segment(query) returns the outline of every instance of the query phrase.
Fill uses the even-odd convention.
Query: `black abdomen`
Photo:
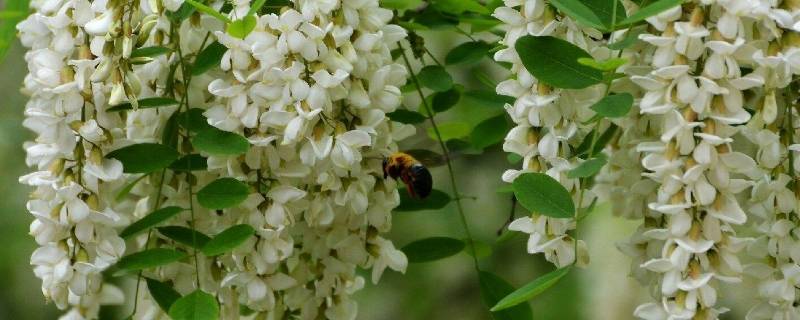
[[[413,187],[414,191],[419,198],[425,198],[431,193],[432,187],[432,177],[430,173],[426,167],[420,164],[415,164],[410,168],[412,175],[412,179]]]

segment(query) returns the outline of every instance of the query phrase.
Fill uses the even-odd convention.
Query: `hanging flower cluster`
[[[123,299],[120,289],[103,281],[103,272],[116,263],[126,251],[126,243],[118,234],[118,228],[128,223],[128,218],[113,202],[113,190],[124,182],[122,162],[103,157],[120,144],[124,126],[120,118],[105,111],[110,100],[119,99],[140,90],[138,82],[120,62],[121,57],[130,54],[132,43],[130,24],[112,26],[113,22],[136,15],[136,8],[115,3],[80,1],[36,1],[31,4],[37,12],[19,25],[22,42],[31,49],[25,56],[30,72],[25,79],[23,91],[31,96],[25,111],[25,126],[36,133],[36,140],[26,144],[27,163],[37,171],[19,178],[22,183],[35,187],[27,206],[35,218],[29,230],[40,246],[32,255],[31,260],[36,276],[41,279],[43,295],[62,309],[69,309],[66,319],[95,318],[101,304],[121,303]]]
[[[408,134],[408,128],[390,126],[385,114],[394,111],[400,102],[400,89],[406,78],[406,68],[392,62],[388,46],[406,37],[404,29],[387,23],[392,17],[391,11],[378,7],[377,1],[320,3],[297,1],[294,7],[258,17],[254,30],[243,40],[217,30],[215,35],[226,48],[221,67],[225,75],[214,79],[207,87],[214,98],[205,114],[209,124],[219,129],[243,134],[253,147],[242,157],[209,155],[209,170],[223,176],[235,177],[268,187],[269,192],[253,195],[247,200],[252,209],[243,211],[239,219],[257,229],[257,239],[240,247],[228,261],[222,261],[221,267],[231,272],[222,280],[222,287],[238,288],[238,298],[242,304],[258,311],[274,310],[276,303],[289,310],[299,310],[302,318],[315,318],[320,309],[329,319],[354,319],[357,308],[350,295],[364,284],[355,273],[355,266],[372,268],[372,281],[377,282],[386,267],[403,272],[407,264],[405,256],[379,234],[390,230],[390,210],[400,202],[394,184],[383,179],[382,160],[395,146],[394,141]],[[247,3],[234,6],[231,16],[244,16],[249,9]],[[285,298],[276,302],[276,296]]]
[[[507,1],[507,6],[497,8],[493,15],[505,24],[507,30],[501,43],[507,47],[495,53],[495,61],[512,63],[511,70],[514,77],[499,84],[496,89],[499,94],[514,97],[516,103],[505,108],[516,126],[507,134],[502,150],[518,155],[523,158],[521,170],[508,170],[503,175],[503,181],[512,182],[520,175],[527,172],[544,172],[562,184],[571,194],[578,207],[588,207],[596,200],[592,191],[582,192],[580,179],[567,177],[567,172],[579,163],[575,149],[585,135],[593,129],[585,124],[593,115],[588,107],[603,95],[602,87],[583,90],[561,90],[539,81],[527,71],[514,47],[519,37],[527,35],[553,36],[565,39],[590,52],[597,47],[595,39],[601,34],[587,32],[569,18],[556,16],[554,9],[541,0],[524,2]],[[585,243],[566,233],[575,228],[576,218],[554,218],[534,213],[518,219],[509,224],[509,229],[530,234],[527,251],[532,254],[544,253],[547,260],[558,266],[565,266],[575,263],[588,264],[588,255]]]
[[[39,245],[30,260],[45,297],[66,312],[62,319],[95,319],[102,305],[124,303],[126,294],[105,279],[122,274],[135,275],[132,318],[182,317],[188,303],[226,319],[244,318],[356,319],[358,307],[352,296],[366,284],[356,269],[371,270],[371,282],[378,282],[386,268],[404,273],[409,260],[383,235],[391,229],[391,212],[401,202],[394,179],[387,179],[382,161],[398,149],[397,142],[416,133],[412,124],[429,119],[452,175],[449,148],[459,146],[445,140],[433,117],[456,104],[461,90],[415,32],[408,45],[421,62],[426,53],[437,65],[425,66],[413,79],[426,112],[398,111],[409,70],[394,61],[400,57],[412,67],[399,43],[408,35],[397,23],[416,30],[430,18],[428,10],[448,18],[479,15],[483,6],[434,1],[411,12],[408,4],[386,4],[404,13],[397,17],[376,0],[292,0],[278,6],[262,0],[33,0],[31,15],[17,26],[29,69],[22,91],[29,95],[24,125],[37,135],[24,145],[32,172],[19,181],[34,188],[26,208],[35,216],[29,231]],[[527,252],[543,256],[559,268],[545,278],[552,283],[571,269],[589,263],[587,244],[579,238],[580,224],[598,202],[611,202],[615,215],[640,221],[640,227],[618,248],[632,258],[632,275],[649,289],[654,301],[638,306],[632,315],[642,319],[715,319],[728,310],[718,304],[720,283],[739,284],[746,274],[758,280],[758,298],[747,319],[799,319],[797,288],[800,283],[800,188],[796,171],[800,168],[800,113],[795,107],[800,96],[800,1],[660,0],[650,5],[628,0],[604,2],[525,0],[506,0],[492,12],[503,32],[494,59],[510,68],[510,77],[496,86],[497,94],[513,98],[505,109],[513,125],[504,138],[503,150],[521,158],[521,166],[502,174],[527,212],[507,228],[528,234]],[[471,51],[493,47],[459,29],[472,40],[447,55],[447,66],[483,57]],[[478,138],[503,120],[469,134]],[[502,298],[494,310],[514,306]],[[421,87],[433,90],[429,106]],[[753,231],[750,239],[736,234],[742,230]],[[414,176],[402,176],[403,183],[414,183]],[[474,252],[476,270],[483,271]]]
[[[567,179],[562,173],[579,168],[581,161],[571,159],[586,135],[597,102],[604,96],[597,85],[578,90],[554,89],[531,75],[521,61],[514,43],[522,36],[554,36],[569,41],[600,61],[615,55],[626,59],[620,79],[607,83],[608,91],[623,91],[635,97],[634,114],[608,121],[621,129],[605,147],[610,163],[596,180],[595,194],[613,203],[617,214],[643,222],[629,242],[620,245],[620,250],[633,257],[633,273],[643,284],[651,286],[656,302],[641,305],[633,314],[641,319],[714,319],[728,309],[718,306],[717,282],[740,283],[745,268],[739,259],[746,246],[761,262],[746,268],[761,279],[759,293],[764,301],[751,310],[749,319],[796,319],[797,257],[796,176],[789,152],[794,152],[797,88],[791,85],[799,70],[794,2],[703,1],[688,2],[647,18],[648,29],[626,29],[613,33],[605,48],[593,28],[576,27],[568,15],[543,1],[508,1],[493,14],[508,28],[502,43],[509,47],[495,53],[496,61],[513,63],[512,78],[497,86],[497,93],[517,98],[506,110],[517,125],[508,135],[503,148],[524,158],[522,170],[508,170],[502,178],[509,183],[524,172],[544,172],[557,180],[573,196],[582,194],[577,179]],[[508,229],[529,233],[528,253],[544,252],[547,259],[560,267],[572,263],[571,237],[565,232],[575,227],[575,220],[546,217],[534,212],[532,216],[519,218]],[[756,240],[738,237],[733,228],[747,223],[749,215],[757,217],[757,231],[761,234]],[[627,33],[633,34],[642,44],[613,49]],[[592,199],[573,199],[578,211]],[[622,2],[629,13],[639,10],[635,3]]]
[[[797,176],[797,144],[797,111],[795,107],[798,89],[793,83],[800,70],[798,62],[800,55],[795,15],[800,8],[796,3],[786,2],[783,6],[759,8],[764,27],[772,31],[771,36],[764,38],[766,44],[753,54],[753,75],[760,80],[761,94],[752,102],[759,108],[742,132],[756,147],[755,157],[760,174],[754,182],[747,205],[749,214],[754,218],[754,227],[758,235],[748,247],[749,254],[759,260],[745,267],[746,271],[760,281],[758,289],[760,300],[747,315],[748,319],[796,319],[799,313],[795,285],[800,282],[800,246],[793,235],[797,234],[798,195]]]
[[[372,282],[377,282],[386,268],[403,272],[407,263],[405,255],[381,235],[391,228],[390,211],[400,203],[394,180],[384,180],[382,159],[397,149],[396,141],[414,133],[413,127],[390,122],[386,115],[397,108],[408,71],[394,62],[389,49],[407,35],[401,27],[391,24],[392,12],[379,6],[378,1],[293,1],[286,7],[250,8],[256,1],[214,1],[208,5],[229,19],[224,22],[199,12],[187,2],[171,0],[135,1],[44,0],[31,2],[35,12],[18,26],[30,72],[25,81],[25,92],[30,94],[25,123],[38,137],[26,145],[27,161],[36,171],[19,179],[36,188],[27,207],[35,218],[30,231],[40,246],[30,259],[46,297],[62,309],[69,309],[65,319],[97,318],[100,304],[123,303],[123,292],[103,280],[106,271],[120,269],[138,274],[134,311],[137,317],[156,318],[170,310],[153,292],[167,287],[179,295],[215,296],[223,318],[236,319],[244,309],[278,319],[292,313],[303,318],[355,319],[357,306],[350,296],[365,284],[355,267],[372,269]],[[130,260],[152,253],[175,259],[150,267],[131,267]],[[248,236],[222,252],[214,248],[242,230]],[[148,230],[136,229],[154,220],[164,226]]]

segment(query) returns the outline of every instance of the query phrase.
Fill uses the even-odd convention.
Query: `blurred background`
[[[8,56],[0,66],[0,211],[2,218],[0,225],[0,319],[56,319],[59,312],[42,297],[39,280],[35,278],[28,262],[36,244],[27,232],[32,218],[25,208],[28,189],[17,182],[18,177],[26,173],[22,143],[33,137],[22,125],[25,98],[19,91],[26,69],[22,49],[16,41],[10,45]],[[639,303],[650,300],[649,296],[628,274],[630,260],[615,249],[615,242],[624,240],[636,227],[636,223],[615,217],[606,205],[599,205],[597,211],[581,222],[581,236],[589,245],[591,257],[590,267],[572,272],[555,286],[531,302],[534,319],[605,320],[632,319],[632,311]],[[440,319],[477,320],[492,319],[481,298],[476,274],[472,266],[471,257],[462,253],[443,260],[422,264],[410,264],[405,275],[387,270],[378,286],[370,284],[356,295],[359,302],[359,320],[395,320]],[[476,199],[463,199],[468,220],[476,241],[492,246],[491,255],[481,259],[482,269],[493,272],[518,288],[554,268],[541,257],[528,255],[525,250],[527,236],[519,235],[500,246],[493,246],[497,238],[497,232],[507,220],[511,204],[510,195],[495,192],[501,185],[500,174],[512,166],[498,145],[479,156],[462,155],[457,158],[455,166],[462,194]],[[441,210],[395,213],[391,237],[398,249],[411,241],[432,236],[446,236],[464,239],[464,233],[454,203]],[[752,305],[752,290],[721,290],[725,298],[720,304],[734,309],[722,319],[743,319],[747,309]],[[476,69],[488,74],[499,74],[491,63],[486,61],[471,68],[459,68],[462,74],[456,74],[457,82],[477,86]],[[441,41],[428,41],[433,53],[443,56],[455,43],[438,33],[425,34]],[[405,143],[407,148],[425,148],[438,151],[438,146],[420,130],[418,136]],[[449,192],[450,188],[445,167],[432,168],[436,188]],[[476,110],[460,103],[451,114],[454,119]],[[476,121],[474,115],[460,118],[466,121]],[[111,312],[103,312],[110,319],[119,319]],[[486,118],[493,117],[496,113],[487,113]]]

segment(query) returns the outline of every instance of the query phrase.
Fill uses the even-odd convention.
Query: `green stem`
[[[138,299],[142,276],[142,271],[140,270],[137,274],[137,278],[135,290],[134,301],[133,308],[131,314],[125,319],[132,319],[136,312],[138,305]],[[154,210],[157,210],[160,206],[161,199],[161,195],[163,188],[163,184],[165,177],[166,169],[162,169],[156,194],[156,198],[154,206]],[[145,251],[149,245],[152,235],[152,229],[149,228],[145,244]]]
[[[583,204],[582,203],[587,184],[592,177],[578,179],[579,181],[578,201],[574,218],[575,219],[574,238],[574,258],[573,265],[576,265],[578,261],[578,250],[579,218]],[[591,141],[587,155],[587,160],[592,159],[594,154],[600,126],[599,125],[602,119],[599,119],[595,124],[592,133]],[[606,87],[602,98],[601,99],[606,97],[610,94],[613,77],[606,75]],[[617,8],[615,4],[613,8]],[[613,18],[612,20],[612,26],[613,24]],[[614,71],[608,72],[613,73]]]
[[[186,63],[185,63],[180,45],[178,45],[177,50],[182,75],[185,81],[184,95],[183,95],[180,108],[183,109],[184,113],[185,123],[189,124],[188,99],[188,92],[192,78],[191,73],[188,71]],[[191,164],[187,161],[187,171],[185,174],[189,203],[191,226],[194,230],[196,226],[195,212],[193,202],[193,198],[192,181],[188,178],[191,174],[190,166]],[[192,232],[192,253],[195,266],[195,275],[196,285],[198,289],[201,289],[199,272],[200,273],[196,241],[197,243],[196,232]],[[201,46],[201,51],[204,44],[204,42]]]
[[[458,27],[456,27],[455,30],[459,33],[467,37],[472,41],[474,42],[477,41],[474,37],[472,37],[469,33]]]
[[[786,105],[787,119],[786,130],[788,130],[787,137],[788,143],[787,147],[794,144],[794,134],[795,134],[793,118],[794,104],[796,97],[794,93],[796,89],[794,85],[790,84],[788,88],[786,96],[787,98]],[[798,186],[797,181],[796,169],[794,167],[794,151],[788,150],[789,170],[791,178],[791,184],[792,190],[796,195],[798,191],[796,186]]]
[[[179,64],[181,68],[181,72],[185,77],[188,73],[184,62],[179,38],[177,38],[173,28],[170,34],[170,38],[178,39],[176,42],[176,52],[179,56]],[[135,292],[133,309],[131,313],[126,319],[132,319],[136,312],[138,305],[138,300],[140,287],[142,276],[142,271],[138,271],[137,276],[136,287]],[[166,169],[162,169],[155,201],[154,210],[160,209],[161,201],[161,196],[163,188],[166,171]],[[184,94],[181,100],[179,108],[184,108],[188,109],[188,94]],[[153,230],[149,228],[145,245],[145,250],[149,246]],[[199,289],[199,269],[197,269],[196,250],[195,248],[195,265],[197,270],[196,275],[196,280]],[[201,52],[209,38],[210,33],[207,33],[200,47]],[[192,220],[194,220],[194,213],[191,201],[191,184],[189,184],[190,202],[190,208],[192,208]],[[185,91],[187,91],[191,80],[191,74],[188,79],[186,79]],[[193,248],[195,240],[195,235],[193,232]]]
[[[460,194],[454,172],[449,151],[442,137],[434,118],[432,109],[428,104],[422,91],[422,88],[416,75],[413,71],[412,67],[404,48],[402,44],[398,44],[404,61],[409,71],[412,80],[416,88],[426,112],[428,120],[429,120],[442,150],[448,171],[453,195],[456,203],[460,219],[466,235],[475,270],[479,273],[480,269],[478,261],[473,238],[461,203]]]
[[[188,3],[196,8],[197,10],[212,16],[225,23],[228,24],[232,22],[228,17],[210,7],[196,1],[192,0],[184,0]]]

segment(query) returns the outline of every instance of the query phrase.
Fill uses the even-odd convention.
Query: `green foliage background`
[[[59,313],[51,304],[47,304],[40,291],[40,281],[35,278],[28,259],[37,244],[27,233],[31,217],[25,210],[28,189],[17,182],[18,177],[26,172],[22,143],[32,136],[22,125],[25,98],[19,91],[26,70],[21,46],[14,42],[6,59],[0,66],[0,213],[2,217],[0,226],[0,319],[56,319]],[[589,267],[572,272],[555,286],[531,302],[535,319],[588,319],[597,320],[630,319],[636,305],[650,298],[628,275],[629,260],[615,249],[614,243],[625,239],[633,230],[636,224],[613,216],[607,205],[602,205],[582,225],[582,235],[590,247],[591,263]],[[358,293],[360,320],[454,319],[467,320],[491,319],[480,297],[477,278],[467,254],[463,253],[437,262],[410,265],[405,276],[388,270],[379,286],[368,284],[366,288]],[[493,146],[482,155],[460,155],[454,163],[464,195],[477,198],[464,200],[468,219],[477,241],[491,245],[497,238],[496,232],[506,221],[511,204],[509,195],[495,192],[501,185],[500,174],[511,166],[499,146]],[[397,247],[425,237],[444,236],[463,239],[463,232],[453,203],[441,210],[395,213],[391,238]],[[484,269],[498,274],[517,287],[551,270],[552,266],[539,256],[525,254],[526,237],[519,235],[501,246],[492,246],[491,256],[481,259]],[[727,300],[720,304],[734,308],[722,319],[742,319],[752,300],[752,290],[721,290]],[[471,67],[449,68],[458,82],[479,87],[476,70],[502,77],[496,66],[485,61]],[[476,112],[476,106],[466,105],[463,100],[452,111],[453,119],[474,124],[502,113],[502,110]],[[446,33],[425,33],[431,51],[441,57],[457,44]],[[426,137],[424,125],[404,147],[436,150],[435,142]],[[432,169],[436,188],[449,191],[445,168]],[[108,318],[117,319],[121,309],[116,308],[103,313]]]

